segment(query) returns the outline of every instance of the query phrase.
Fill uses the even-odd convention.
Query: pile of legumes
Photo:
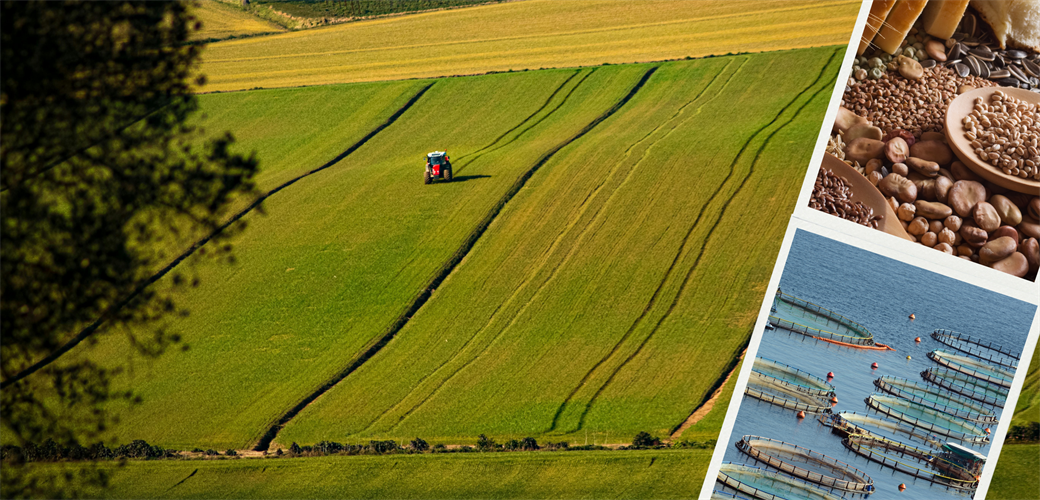
[[[947,142],[944,132],[947,108],[958,95],[981,87],[1015,87],[1040,93],[1040,52],[1003,35],[998,36],[966,2],[921,2],[917,13],[906,12],[908,2],[876,1],[846,88],[827,150],[860,172],[886,197],[907,233],[918,243],[1025,279],[1035,280],[1040,261],[1040,192],[1016,192],[986,181],[961,162]],[[963,121],[967,137],[977,157],[1011,176],[1040,181],[1040,109],[997,90],[989,99],[977,99],[971,113]],[[846,199],[847,184],[821,168],[810,204],[812,208],[833,214],[876,229],[880,215],[867,214]]]

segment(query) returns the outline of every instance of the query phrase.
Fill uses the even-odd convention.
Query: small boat
[[[967,397],[985,404],[1002,408],[1008,396],[1009,389],[1001,386],[980,380],[972,376],[948,369],[933,367],[921,372],[921,376],[925,380],[957,394]]]
[[[831,413],[830,406],[826,396],[811,394],[792,387],[788,384],[778,379],[753,371],[748,381],[745,394],[754,398],[789,409],[817,413]]]
[[[850,450],[870,460],[905,474],[958,490],[972,492],[978,487],[978,475],[943,457],[941,452],[917,448],[900,442],[865,436],[850,436],[842,440],[843,445]]]
[[[968,421],[933,409],[918,403],[893,396],[873,394],[865,399],[866,404],[875,411],[919,428],[944,436],[970,443],[977,443],[988,442],[989,438],[983,429]]]
[[[935,329],[931,335],[933,339],[961,352],[991,363],[1011,369],[1017,369],[1020,358],[1020,354],[1000,345],[950,330],[942,329]]]
[[[746,435],[734,445],[741,451],[757,461],[770,467],[807,481],[848,492],[869,493],[874,491],[873,480],[867,474],[844,462],[797,445],[765,437]]]
[[[1010,388],[1014,377],[1014,372],[966,356],[940,350],[928,352],[928,357],[937,363],[945,367],[1003,387]]]
[[[939,447],[943,443],[944,437],[899,421],[880,418],[869,415],[843,411],[829,416],[821,416],[821,420],[828,419],[824,423],[832,428],[832,433],[845,437],[852,435],[871,436],[881,439],[886,439],[900,441],[908,440],[920,442],[933,447]]]
[[[976,422],[992,423],[998,421],[993,412],[980,403],[968,400],[949,394],[937,387],[900,378],[888,376],[884,376],[875,380],[874,385],[879,390],[898,397],[912,401],[951,415]]]
[[[721,466],[717,478],[718,482],[741,493],[763,500],[786,499],[824,500],[840,500],[840,497],[820,488],[786,475],[746,465],[724,462]]]
[[[811,394],[828,395],[834,395],[834,387],[824,379],[813,375],[809,373],[766,358],[756,357],[753,366],[753,372],[769,376],[791,387]]]

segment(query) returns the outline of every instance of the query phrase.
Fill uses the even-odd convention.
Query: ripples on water
[[[892,346],[896,351],[861,350],[834,345],[782,330],[766,330],[757,354],[824,378],[830,370],[836,374],[832,381],[839,401],[833,412],[846,411],[879,416],[868,409],[864,401],[874,390],[873,380],[885,375],[923,382],[919,372],[937,365],[926,357],[930,350],[949,348],[929,337],[934,329],[945,328],[1003,345],[1020,354],[1036,309],[1032,305],[801,230],[795,234],[780,285],[783,291],[846,316],[871,330],[876,341]],[[848,451],[839,438],[810,413],[803,421],[796,418],[795,412],[744,396],[724,460],[756,465],[732,445],[743,435],[750,434],[788,441],[846,462],[872,476],[876,489],[870,500],[971,498],[966,494],[891,470]],[[993,409],[997,416],[1010,418],[1014,407]],[[988,456],[990,443],[967,446]],[[925,448],[924,443],[903,438],[915,446]],[[900,482],[908,485],[906,492],[898,492]],[[907,319],[912,312],[916,316],[914,321]],[[879,369],[870,369],[875,361]]]

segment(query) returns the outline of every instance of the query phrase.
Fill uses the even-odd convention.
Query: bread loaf
[[[971,0],[971,6],[979,13],[981,18],[991,27],[1001,48],[1025,48],[1040,52],[1040,0],[1006,0],[1002,1],[982,0]]]

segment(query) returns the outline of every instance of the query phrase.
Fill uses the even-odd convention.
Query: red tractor
[[[434,178],[441,179],[450,182],[453,178],[452,166],[449,158],[446,152],[441,151],[439,152],[435,151],[427,155],[424,176],[424,184],[430,184]]]

